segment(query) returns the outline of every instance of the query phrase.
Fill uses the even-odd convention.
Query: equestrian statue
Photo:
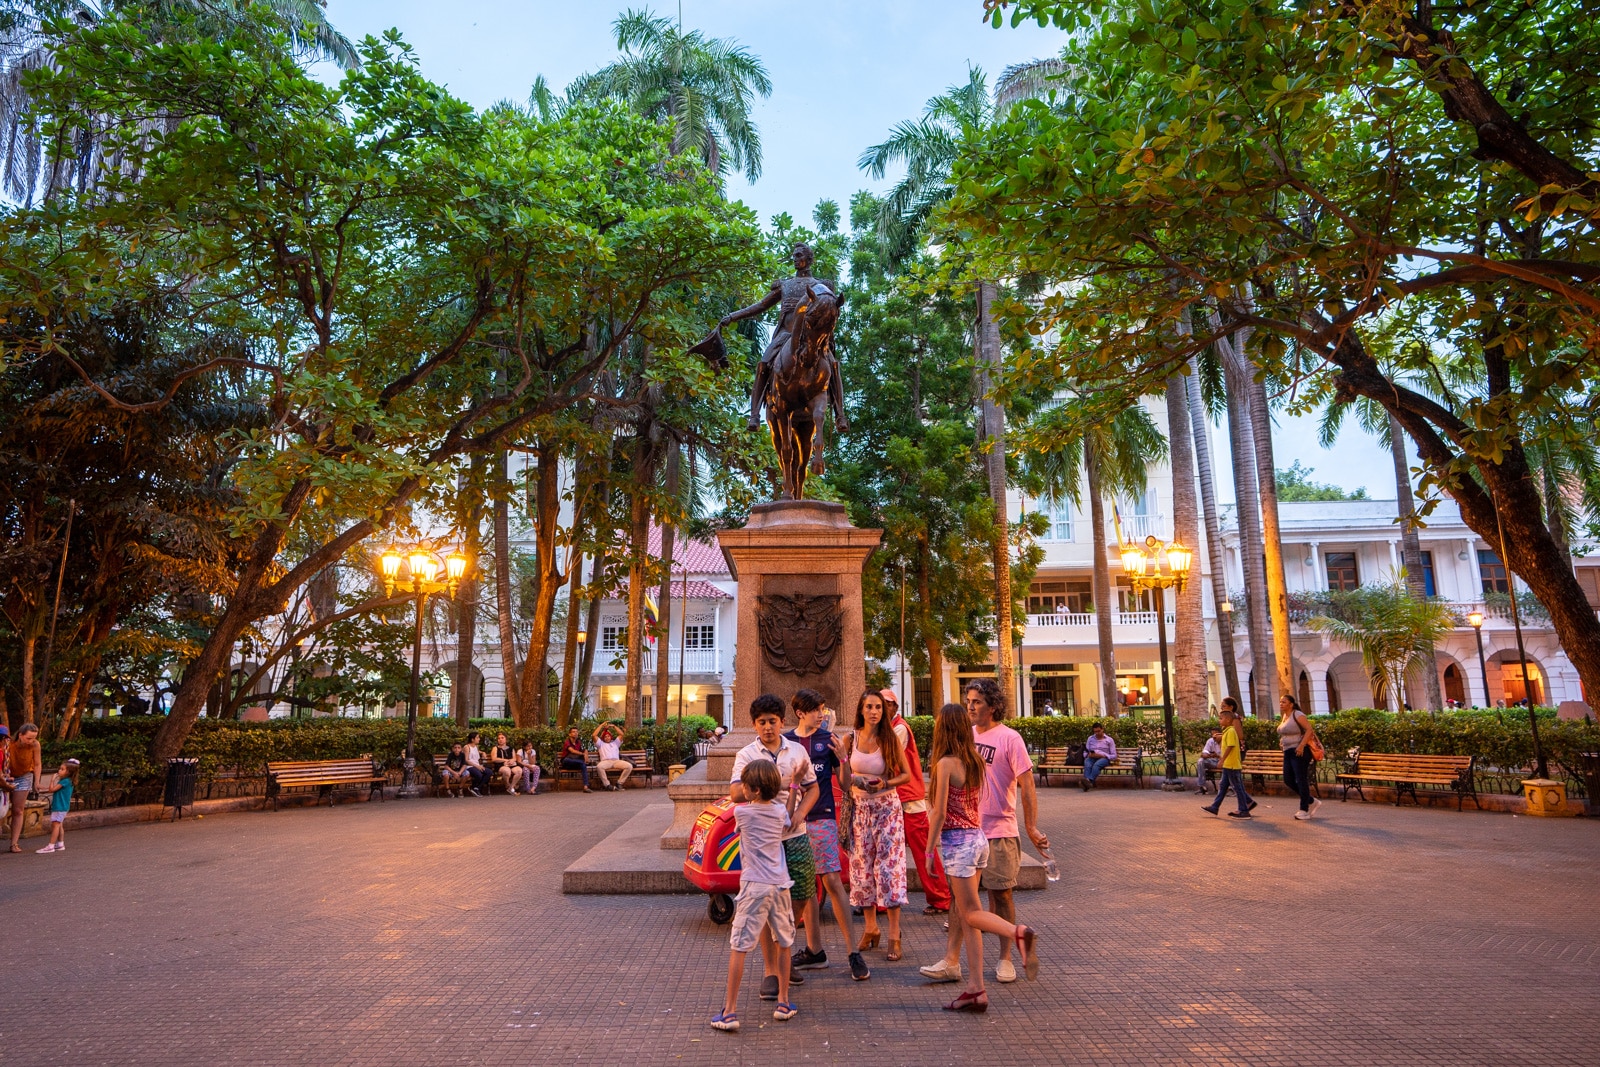
[[[815,253],[803,242],[792,249],[795,276],[774,282],[763,300],[724,316],[713,334],[720,343],[720,331],[732,323],[757,316],[778,305],[781,315],[756,371],[748,423],[749,429],[758,429],[763,406],[782,471],[782,499],[802,499],[805,479],[808,473],[822,474],[823,422],[830,405],[838,434],[849,432],[838,360],[834,350],[833,336],[842,300],[826,283],[811,274]],[[695,348],[704,352],[712,336]]]

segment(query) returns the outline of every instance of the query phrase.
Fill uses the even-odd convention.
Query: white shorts
[[[990,853],[989,843],[980,829],[972,828],[943,829],[940,836],[938,851],[946,873],[951,877],[962,878],[973,876],[988,866]]]
[[[793,944],[796,935],[789,887],[759,883],[742,883],[736,899],[736,906],[732,924],[730,943],[733,951],[748,952],[756,947],[763,927],[769,925],[776,942],[786,948]]]
[[[52,823],[63,823],[68,813],[63,811],[51,811],[49,821]]]

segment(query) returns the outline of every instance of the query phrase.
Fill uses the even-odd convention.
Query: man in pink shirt
[[[989,861],[979,884],[989,891],[989,910],[1012,924],[1016,922],[1013,895],[1021,860],[1017,812],[1019,793],[1024,827],[1036,850],[1048,849],[1048,838],[1036,827],[1037,807],[1032,761],[1019,733],[1004,724],[1005,698],[995,680],[981,679],[968,683],[964,694],[978,752],[987,765],[979,807],[980,826],[989,844]],[[959,957],[962,929],[956,913],[952,910],[946,956],[938,965],[922,968],[924,975],[937,981],[957,981],[961,978]],[[1017,973],[1011,958],[1015,945],[1002,938],[995,974],[1000,983],[1015,982]]]

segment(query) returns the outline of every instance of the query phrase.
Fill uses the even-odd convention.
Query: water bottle
[[[1060,880],[1061,874],[1059,866],[1048,849],[1040,849],[1039,851],[1044,864],[1047,881],[1053,883]]]

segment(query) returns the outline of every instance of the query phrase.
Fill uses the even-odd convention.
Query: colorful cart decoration
[[[690,837],[683,869],[686,878],[700,890],[709,894],[708,914],[713,922],[723,925],[731,921],[734,911],[734,897],[739,891],[741,866],[739,833],[734,816],[734,804],[730,797],[723,797],[705,808],[698,817]]]

